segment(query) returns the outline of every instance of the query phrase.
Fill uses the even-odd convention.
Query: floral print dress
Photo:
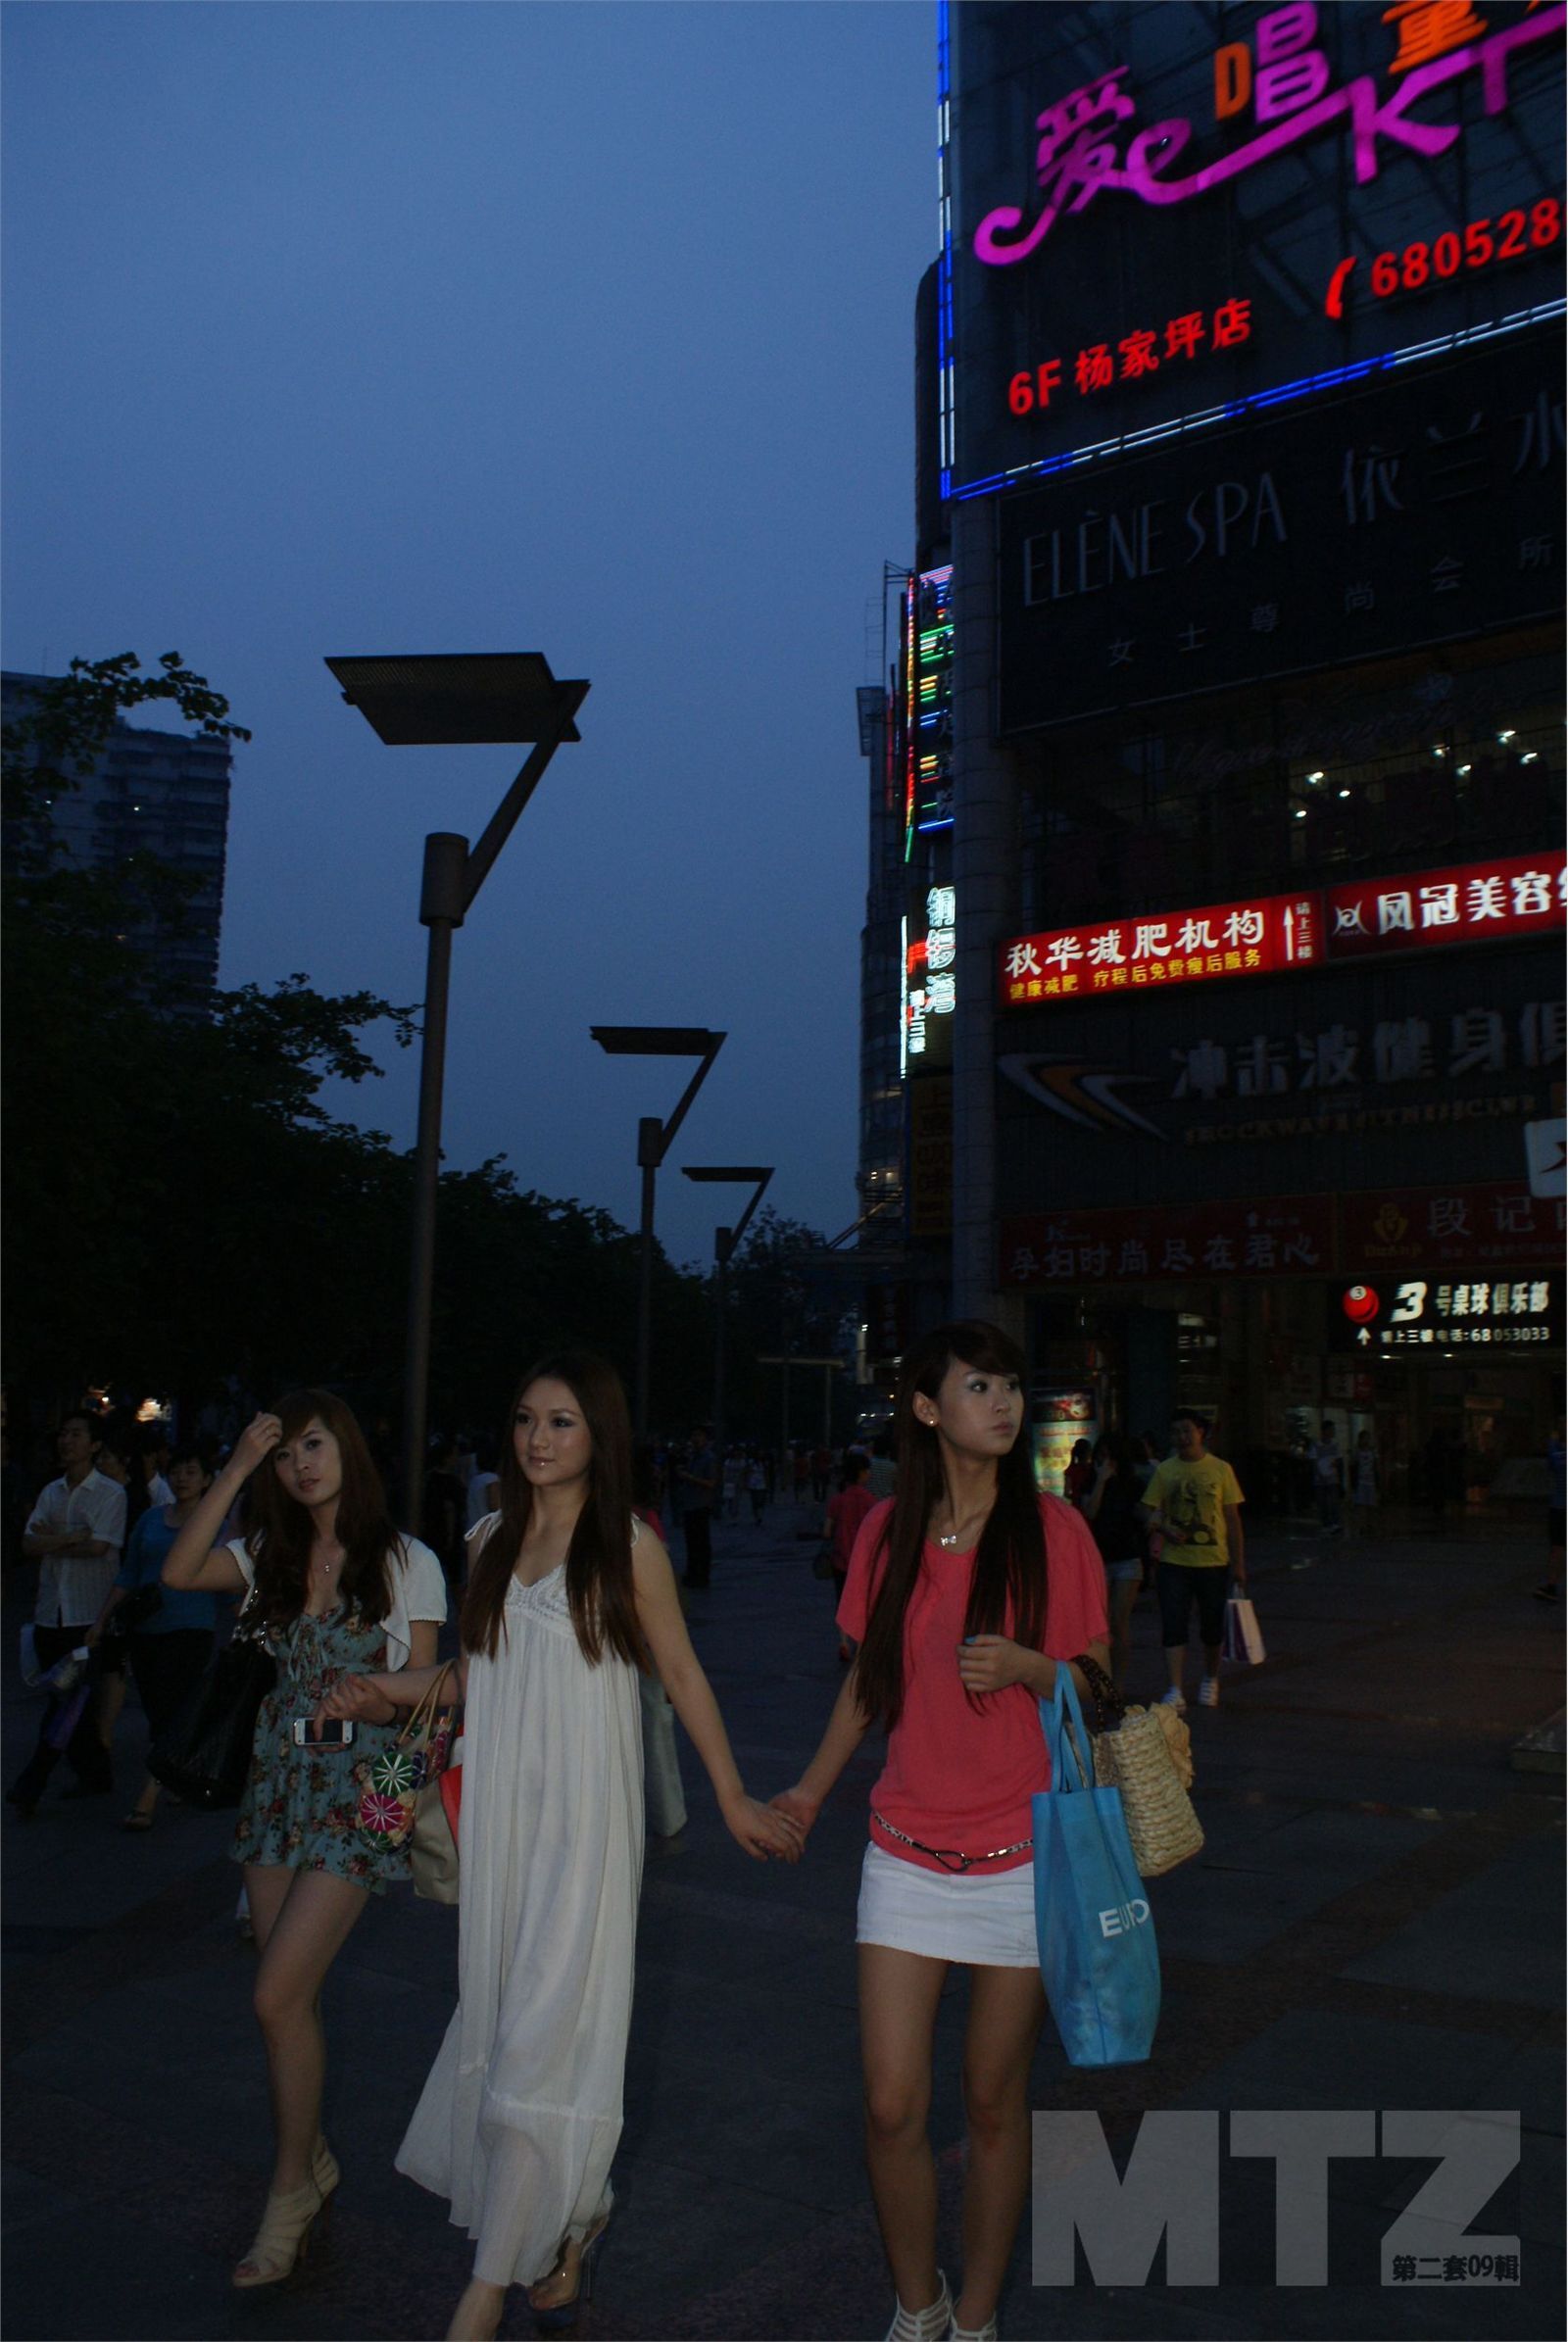
[[[269,1639],[278,1667],[277,1683],[259,1711],[251,1766],[230,1855],[238,1862],[327,1872],[377,1892],[411,1874],[407,1847],[395,1848],[360,1829],[358,1816],[374,1759],[396,1739],[398,1726],[356,1723],[354,1742],[347,1748],[312,1749],[296,1745],[291,1732],[295,1719],[311,1716],[343,1673],[379,1672],[387,1667],[386,1628],[339,1605],[319,1618],[302,1612],[287,1630],[274,1630]]]

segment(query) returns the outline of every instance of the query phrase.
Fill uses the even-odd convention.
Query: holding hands
[[[820,1810],[819,1802],[810,1798],[798,1784],[779,1792],[769,1801],[770,1808],[794,1827],[803,1845]]]
[[[767,1806],[741,1791],[720,1803],[723,1819],[733,1837],[757,1861],[772,1858],[792,1863],[799,1860],[805,1833],[798,1823],[776,1808],[778,1800]]]

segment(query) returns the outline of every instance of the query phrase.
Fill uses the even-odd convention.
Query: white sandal
[[[231,2283],[237,2289],[251,2289],[278,2284],[288,2278],[306,2255],[313,2225],[323,2208],[321,2194],[313,2176],[299,2189],[284,2194],[269,2193],[260,2231],[232,2273]]]
[[[896,2313],[884,2342],[946,2342],[953,2319],[952,2298],[945,2274],[939,2270],[939,2295],[936,2301],[921,2311],[909,2312],[896,2296]]]

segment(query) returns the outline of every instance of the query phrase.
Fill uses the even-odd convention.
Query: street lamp
[[[744,1166],[683,1166],[683,1176],[700,1183],[755,1184],[754,1191],[734,1228],[716,1228],[714,1237],[716,1315],[713,1410],[715,1446],[722,1466],[725,1432],[725,1348],[728,1266],[773,1174],[773,1167]]]
[[[727,1035],[705,1028],[662,1026],[593,1026],[590,1036],[611,1055],[696,1056],[701,1060],[668,1121],[647,1116],[639,1120],[637,1160],[642,1173],[641,1192],[638,1328],[633,1420],[636,1437],[645,1438],[648,1427],[656,1174]]]
[[[581,739],[573,720],[591,685],[585,680],[557,680],[542,654],[331,657],[325,659],[349,705],[358,707],[385,745],[532,744],[530,753],[474,847],[459,833],[426,834],[418,917],[428,931],[403,1401],[404,1515],[416,1535],[422,1521],[435,1223],[452,940],[560,744]]]

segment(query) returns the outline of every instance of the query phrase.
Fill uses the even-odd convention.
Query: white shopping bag
[[[1266,1649],[1253,1603],[1247,1597],[1232,1596],[1227,1603],[1223,1649],[1225,1658],[1250,1664],[1261,1664],[1266,1657]]]

